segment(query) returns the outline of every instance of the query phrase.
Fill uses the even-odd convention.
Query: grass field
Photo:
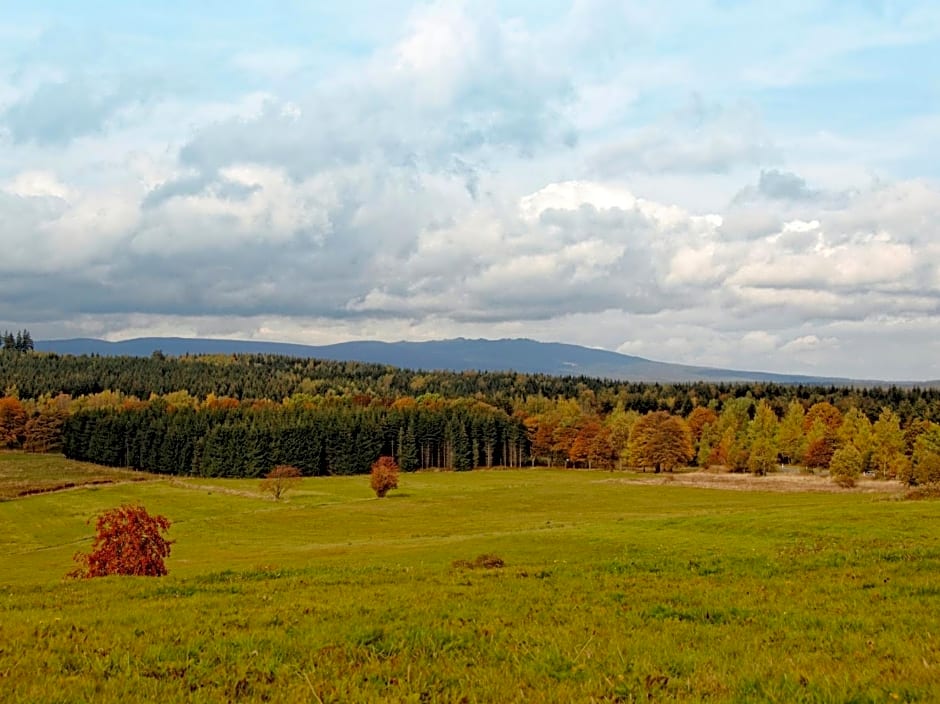
[[[42,455],[0,451],[0,501],[33,494],[99,484],[142,480],[149,479],[148,475],[130,470],[117,470],[88,463],[65,460],[59,455]]]
[[[687,486],[635,484],[608,473],[517,470],[404,475],[400,489],[381,501],[371,497],[366,477],[308,479],[279,504],[258,495],[255,481],[162,480],[94,486],[0,502],[0,700],[16,702],[237,701],[306,702],[625,702],[638,701],[833,702],[940,701],[940,501],[906,501],[884,494],[727,491]],[[73,552],[89,546],[94,513],[135,499],[172,519],[169,577],[65,580]],[[49,464],[66,460],[0,454],[0,476],[49,473]],[[453,563],[498,554],[506,566],[492,569]]]

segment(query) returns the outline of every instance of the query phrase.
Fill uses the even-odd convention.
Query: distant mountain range
[[[659,362],[639,357],[563,343],[547,343],[526,339],[456,339],[422,342],[394,342],[360,341],[321,346],[314,346],[275,342],[154,337],[112,342],[87,338],[39,341],[36,350],[74,355],[127,356],[150,356],[156,349],[169,356],[246,353],[271,354],[339,361],[355,361],[381,364],[410,369],[464,371],[511,371],[557,375],[576,375],[643,382],[663,382],[722,381],[733,382],[758,381],[788,384],[837,385],[875,385],[879,382],[830,377],[821,377],[723,369]]]

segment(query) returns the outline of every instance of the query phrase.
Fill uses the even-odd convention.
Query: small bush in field
[[[452,563],[452,568],[465,569],[502,569],[505,565],[505,561],[497,555],[491,554],[484,554],[477,556],[473,561],[465,560],[457,560]]]
[[[288,465],[278,465],[266,475],[260,484],[259,489],[261,492],[271,494],[274,499],[278,500],[289,490],[299,485],[302,479],[302,472],[296,467]]]
[[[150,576],[163,576],[167,574],[164,559],[169,556],[171,543],[162,534],[170,528],[171,522],[164,516],[149,514],[143,506],[126,504],[104,512],[95,520],[96,536],[90,554],[76,553],[74,558],[81,566],[68,575],[77,578],[88,578],[115,575]]]
[[[381,498],[385,496],[389,490],[398,488],[399,466],[391,456],[382,456],[372,465],[370,481],[371,487],[375,492],[377,497]]]

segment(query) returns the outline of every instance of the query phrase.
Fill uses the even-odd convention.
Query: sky
[[[885,379],[940,379],[940,4],[932,0],[679,0],[657,3],[606,0],[344,1],[69,2],[5,0],[0,17],[0,329],[29,329],[35,339],[78,337],[201,336],[324,344],[356,339],[401,340],[526,337],[603,348],[665,361],[733,368]]]

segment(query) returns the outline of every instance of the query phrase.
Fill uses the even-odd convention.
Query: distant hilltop
[[[35,350],[75,355],[126,356],[149,356],[158,350],[167,356],[217,354],[267,354],[340,361],[375,363],[409,369],[461,371],[511,371],[566,376],[586,376],[637,382],[767,382],[784,384],[885,386],[888,382],[723,369],[667,363],[619,353],[569,344],[540,342],[529,339],[455,339],[421,342],[398,342],[358,341],[321,346],[259,341],[188,338],[152,337],[113,342],[88,338],[37,341]]]

